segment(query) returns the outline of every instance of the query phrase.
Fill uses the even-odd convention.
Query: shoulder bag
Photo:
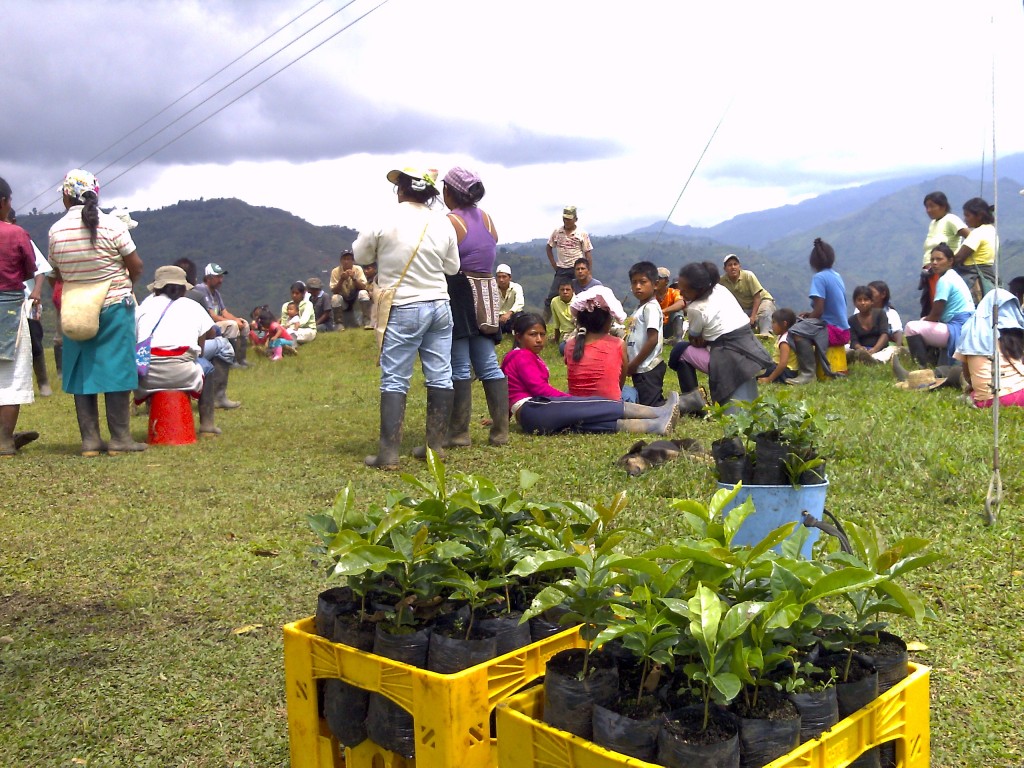
[[[90,340],[97,335],[99,324],[99,316],[113,280],[108,279],[100,282],[88,283],[65,282],[63,286],[61,313],[61,324],[64,335],[75,341],[81,342]]]
[[[375,328],[377,345],[377,363],[379,367],[383,343],[392,304],[397,288],[404,278],[422,243],[429,224],[429,220],[421,234],[416,246],[398,279],[392,286],[378,290],[376,297],[376,324]]]
[[[174,301],[170,301],[161,314],[148,337],[138,342],[135,347],[135,357],[138,375],[141,377],[148,375],[151,359],[151,350],[153,337],[161,321]]]

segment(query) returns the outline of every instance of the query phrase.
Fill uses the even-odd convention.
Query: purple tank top
[[[467,233],[463,240],[459,245],[460,263],[462,271],[493,273],[496,256],[496,244],[495,240],[485,225],[483,212],[477,206],[467,209],[456,209],[451,212],[462,218],[466,225]]]

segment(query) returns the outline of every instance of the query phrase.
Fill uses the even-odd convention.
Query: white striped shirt
[[[65,216],[56,222],[49,231],[49,262],[60,271],[62,280],[69,283],[93,283],[111,280],[111,286],[103,306],[111,306],[132,293],[132,286],[123,258],[136,251],[136,246],[124,223],[117,217],[100,211],[95,245],[91,242],[89,230],[82,222],[82,204],[70,207]]]

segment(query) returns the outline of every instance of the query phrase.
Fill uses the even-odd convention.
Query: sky
[[[618,234],[670,218],[675,225],[709,226],[742,213],[791,204],[832,190],[936,168],[991,161],[994,129],[996,156],[1024,151],[1024,8],[1019,0],[866,0],[860,3],[654,0],[628,3],[585,0],[252,0],[118,1],[0,0],[4,29],[0,60],[0,175],[12,185],[16,210],[58,210],[58,184],[70,167],[86,167],[101,179],[101,205],[143,210],[191,199],[229,197],[287,210],[317,225],[371,226],[397,201],[385,175],[393,167],[472,168],[488,189],[481,206],[494,218],[502,243],[544,238],[559,224],[563,205],[577,205],[581,227],[595,234]]]

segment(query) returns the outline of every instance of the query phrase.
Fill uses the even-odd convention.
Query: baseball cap
[[[314,289],[322,289],[322,282],[320,278],[316,277],[310,277],[306,282],[306,287]]]
[[[210,263],[206,265],[204,272],[204,276],[222,276],[227,274],[227,271],[220,265],[216,263]]]
[[[723,259],[723,266],[727,264],[731,260],[735,259],[738,263],[740,261],[738,256],[735,254],[727,254]]]
[[[575,205],[570,205],[563,208],[563,218],[570,218],[577,219],[577,209]]]
[[[503,273],[511,276],[512,274],[511,267],[507,264],[503,263],[498,265],[495,271],[495,274]]]
[[[666,267],[658,267],[657,272],[659,278],[663,278],[668,279],[671,277],[671,271]]]

